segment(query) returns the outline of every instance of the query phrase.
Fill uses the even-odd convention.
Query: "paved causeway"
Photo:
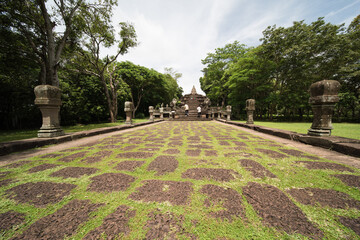
[[[356,239],[360,234],[360,172],[358,159],[263,134],[217,122],[163,122],[134,129],[122,131],[1,157],[0,162],[0,235],[2,239],[160,239],[297,239],[301,238]]]

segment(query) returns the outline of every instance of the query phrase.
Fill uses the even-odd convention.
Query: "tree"
[[[169,102],[168,95],[168,85],[166,81],[166,76],[158,72],[153,69],[149,69],[145,67],[134,64],[128,61],[117,64],[116,73],[127,85],[129,89],[131,101],[132,101],[134,105],[133,114],[134,118],[136,112],[141,106],[143,103],[142,109],[147,112],[147,107],[151,105],[155,106],[156,104],[164,102]]]
[[[173,98],[177,98],[178,99],[182,96],[183,90],[178,84],[178,79],[182,77],[182,74],[177,72],[177,71],[172,68],[165,68],[164,71],[165,79],[166,77],[167,89],[168,96],[167,99],[170,100],[165,102],[170,102]]]
[[[228,80],[225,85],[230,91],[228,98],[229,104],[231,104],[235,113],[240,113],[245,107],[245,101],[250,98],[256,99],[257,111],[261,113],[264,108],[274,109],[276,105],[275,97],[273,91],[274,83],[269,76],[273,68],[273,64],[262,56],[262,48],[261,46],[251,49],[235,62],[232,63],[225,73],[225,75],[229,75]]]
[[[243,44],[240,44],[237,40],[233,43],[229,44],[222,48],[217,48],[214,53],[208,53],[206,58],[202,60],[202,63],[207,66],[203,70],[204,76],[200,78],[201,89],[203,90],[213,103],[220,103],[221,106],[224,106],[227,99],[229,93],[229,89],[224,85],[228,80],[228,75],[224,74],[232,62],[234,62],[245,54],[247,50]]]
[[[40,66],[40,70],[39,79],[42,84],[49,84],[55,86],[59,86],[58,71],[62,53],[69,39],[73,41],[79,37],[81,33],[77,20],[80,14],[84,9],[101,7],[101,5],[87,3],[83,0],[53,0],[52,12],[48,10],[48,5],[45,0],[2,0],[0,3],[1,14],[11,19],[11,27],[13,31],[20,34],[26,38],[32,50],[37,56],[36,60]],[[61,33],[56,31],[56,26],[59,31],[62,27],[65,30]],[[112,2],[112,0],[105,0],[104,3]],[[27,51],[27,45],[23,48]]]
[[[308,100],[309,96],[308,91],[309,86],[313,83],[325,79],[339,79],[338,73],[341,66],[344,62],[344,58],[346,51],[346,45],[343,25],[334,25],[326,22],[321,18],[308,25],[304,21],[294,22],[293,26],[286,28],[273,26],[266,29],[263,33],[264,37],[262,38],[263,56],[276,65],[270,76],[275,82],[275,91],[278,91],[281,107],[285,109],[286,114],[293,114],[297,113],[301,118],[305,109],[309,109]]]
[[[103,8],[91,8],[82,14],[82,22],[84,26],[84,31],[83,46],[85,47],[85,51],[81,50],[78,59],[73,59],[74,64],[83,72],[97,77],[101,81],[106,98],[111,122],[116,122],[118,109],[117,104],[117,92],[120,86],[120,80],[115,73],[116,66],[115,62],[119,55],[122,55],[128,52],[129,48],[135,47],[137,44],[135,29],[131,24],[122,22],[120,24],[121,30],[119,34],[121,41],[116,40],[113,26],[111,24],[111,19],[112,5],[108,4]],[[102,59],[100,53],[102,47],[108,48],[113,46],[117,44],[116,54],[111,56],[107,55]]]

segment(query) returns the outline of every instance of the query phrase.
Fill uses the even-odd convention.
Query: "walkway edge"
[[[142,126],[160,122],[164,120],[156,120],[152,122],[150,121],[138,123],[131,125],[125,125],[125,124],[113,127],[108,127],[95,129],[67,134],[63,136],[52,138],[33,138],[0,143],[0,156],[6,155],[12,153],[30,149],[44,146],[49,145],[56,144],[76,140],[81,138],[93,136],[112,132]]]
[[[340,137],[333,136],[327,137],[321,137],[311,136],[290,131],[266,127],[257,125],[241,123],[240,122],[220,120],[217,119],[217,121],[250,129],[260,132],[291,140],[331,150],[348,155],[356,157],[360,157],[360,142],[359,140]]]

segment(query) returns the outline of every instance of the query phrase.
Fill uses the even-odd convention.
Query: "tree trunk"
[[[109,91],[108,89],[104,75],[104,73],[101,73],[100,77],[104,90],[107,101],[110,116],[110,120],[112,123],[116,122],[116,116],[114,115],[112,101],[110,97]]]

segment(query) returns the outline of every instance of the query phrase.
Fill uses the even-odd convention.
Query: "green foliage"
[[[244,56],[248,49],[245,48],[245,45],[241,44],[237,41],[233,43],[229,44],[222,48],[217,48],[214,53],[208,53],[207,57],[201,61],[206,67],[202,71],[204,72],[204,76],[200,78],[200,82],[202,90],[203,90],[212,102],[214,104],[219,104],[223,107],[225,105],[229,91],[228,87],[225,84],[228,80],[229,75],[225,73],[231,63],[236,61],[240,58]]]
[[[155,106],[159,103],[166,103],[170,102],[172,98],[179,94],[180,89],[175,79],[169,74],[163,74],[158,72],[153,69],[149,69],[145,67],[134,64],[128,61],[117,64],[115,72],[115,75],[122,79],[126,85],[130,93],[129,100],[134,103],[134,108],[133,115],[138,109],[143,113],[148,111],[148,106]]]
[[[332,79],[340,81],[342,85],[340,96],[341,100],[336,109],[339,120],[345,119],[355,121],[360,119],[359,99],[360,91],[360,44],[360,19],[358,15],[346,30],[343,25],[335,25],[325,22],[322,17],[308,25],[303,21],[295,22],[289,28],[270,26],[263,31],[262,44],[255,48],[246,48],[237,42],[215,50],[215,53],[209,53],[207,58],[203,60],[204,68],[204,76],[200,79],[201,87],[213,102],[223,105],[227,103],[232,105],[234,114],[239,117],[244,110],[245,99],[256,98],[256,117],[272,119],[274,114],[284,115],[287,119],[296,118],[302,121],[304,114],[309,115],[311,109],[308,103],[309,96],[308,89],[312,83],[326,79]]]

